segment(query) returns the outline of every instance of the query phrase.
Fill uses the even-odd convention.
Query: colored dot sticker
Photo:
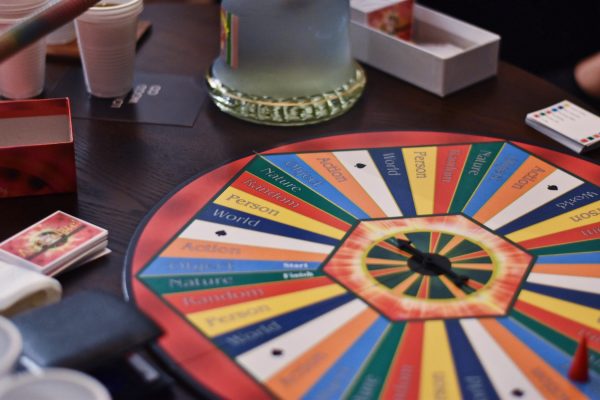
[[[553,112],[551,110],[547,110],[546,112],[547,114],[551,114]]]
[[[535,118],[539,118],[539,114],[535,114],[534,116]]]
[[[600,138],[600,133],[597,133],[595,134],[594,135],[595,138]]]
[[[561,105],[557,107],[560,109],[562,109],[565,108]]]
[[[593,136],[589,136],[588,138],[591,142],[592,140],[593,142],[594,138]]]
[[[579,140],[583,143],[587,143],[588,141],[588,140],[584,138],[584,139]]]
[[[552,111],[555,112],[557,111],[557,108],[553,108]]]
[[[543,112],[539,113],[543,116],[546,114]]]

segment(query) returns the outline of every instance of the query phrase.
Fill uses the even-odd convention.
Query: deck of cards
[[[566,100],[540,110],[527,114],[525,122],[530,126],[549,137],[578,153],[580,153],[591,150],[600,146],[600,117]]]
[[[74,268],[110,253],[107,247],[109,231],[79,219],[60,211],[58,211],[11,237],[0,244],[0,260],[37,271],[49,276],[54,276],[69,269]]]

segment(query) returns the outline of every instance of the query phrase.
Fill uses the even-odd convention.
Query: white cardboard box
[[[419,5],[414,6],[413,41],[402,40],[355,21],[350,23],[350,35],[353,56],[360,61],[372,66],[442,97],[475,83],[495,75],[497,70],[500,37],[493,33]]]

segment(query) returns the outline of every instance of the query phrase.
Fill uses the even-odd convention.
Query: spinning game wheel
[[[128,289],[136,304],[165,329],[157,351],[194,387],[228,398],[479,398],[600,398],[600,167],[558,152],[487,137],[428,132],[382,132],[327,137],[288,145],[225,165],[190,181],[161,204],[137,232],[128,257]],[[568,373],[575,367],[589,374],[587,381]],[[573,356],[578,346],[583,355],[574,365]]]

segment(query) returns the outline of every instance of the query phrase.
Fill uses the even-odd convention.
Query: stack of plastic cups
[[[85,80],[88,92],[97,97],[106,98],[125,96],[133,87],[137,23],[138,17],[143,8],[143,0],[109,0],[89,9],[76,20],[76,28],[80,52],[84,68]]]
[[[111,396],[105,387],[95,379],[88,375],[78,371],[68,369],[56,368],[42,370],[37,373],[20,373],[0,379],[0,400],[30,400],[28,399],[45,400],[110,400]]]
[[[21,355],[23,346],[23,340],[19,331],[10,320],[0,316],[0,400],[110,400],[111,396],[104,386],[94,378],[78,371],[60,368],[40,369],[30,372],[23,372],[15,373],[15,367]]]
[[[44,89],[45,71],[46,43],[43,39],[26,48],[0,64],[0,94],[6,98],[15,99],[23,99],[38,96]],[[0,0],[0,32],[4,31],[26,18],[46,5],[49,0]]]

